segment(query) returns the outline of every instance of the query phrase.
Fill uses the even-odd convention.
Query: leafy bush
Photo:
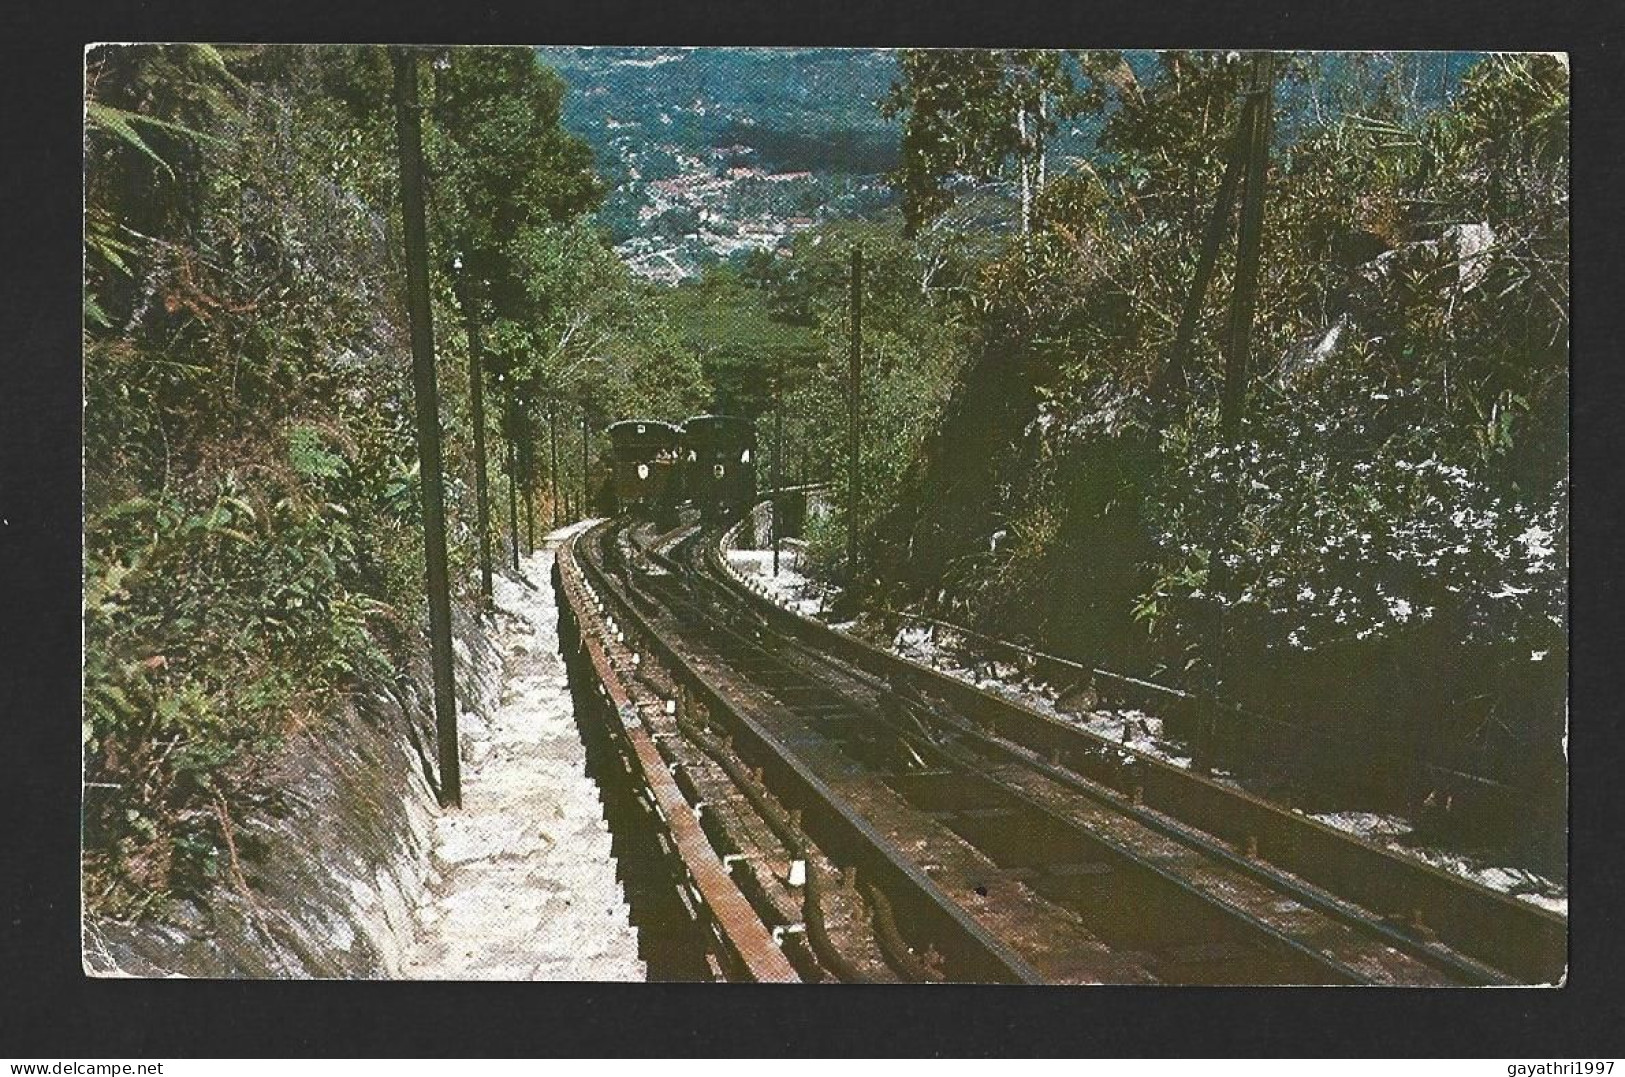
[[[401,309],[379,274],[391,266],[384,214],[368,202],[387,157],[376,126],[337,106],[301,49],[134,47],[99,50],[90,57],[90,91],[98,105],[87,135],[87,257],[85,515],[85,876],[88,907],[114,916],[148,913],[226,879],[243,886],[235,831],[244,811],[273,794],[262,770],[291,731],[317,724],[362,680],[394,676],[379,639],[404,640],[399,626],[416,621],[421,579],[413,474],[401,461],[410,448],[403,388]],[[365,81],[367,65],[341,62],[323,73]]]
[[[1560,815],[1566,614],[1567,70],[1551,56],[1482,58],[1445,102],[1411,100],[1403,61],[1371,65],[1376,76],[1329,87],[1321,60],[1292,56],[1285,65],[1285,100],[1329,103],[1282,117],[1269,180],[1247,417],[1238,445],[1219,437],[1224,325],[1235,257],[1224,248],[1185,365],[1190,382],[1169,401],[1150,394],[1169,356],[1236,110],[1239,67],[1220,55],[1168,53],[1152,73],[1091,60],[1083,71],[1112,72],[1097,153],[1086,166],[1052,180],[1037,202],[1035,234],[1012,240],[976,275],[966,307],[969,357],[942,426],[882,527],[883,572],[915,597],[1000,634],[1035,636],[1050,649],[1203,689],[1211,688],[1299,724],[1303,737],[1394,738],[1401,776],[1386,793],[1412,797],[1423,763],[1451,766],[1526,789],[1530,818]],[[1325,766],[1349,773],[1347,749],[1323,754]]]
[[[355,587],[348,568],[357,561],[359,538],[342,506],[292,495],[256,508],[229,474],[206,503],[192,504],[174,495],[136,498],[106,510],[86,528],[86,780],[101,794],[89,796],[85,816],[90,890],[105,911],[130,912],[161,895],[193,893],[223,872],[220,857],[240,789],[253,783],[253,770],[291,729],[318,721],[339,694],[363,676],[378,676],[391,667],[370,631],[375,618],[393,614],[389,606]]]

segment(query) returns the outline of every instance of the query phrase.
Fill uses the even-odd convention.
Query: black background
[[[977,3],[866,2],[664,6],[609,0],[570,3],[212,3],[92,5],[22,0],[0,12],[0,256],[5,285],[0,304],[0,968],[0,1058],[304,1056],[794,1055],[1595,1057],[1621,1053],[1625,1015],[1620,787],[1620,543],[1613,538],[1621,504],[1617,461],[1622,354],[1620,18],[1610,4],[1465,4],[1358,2],[1357,10],[1305,4],[1214,2]],[[86,979],[79,958],[78,831],[80,636],[80,257],[83,47],[92,41],[230,41],[765,45],[1547,49],[1571,53],[1574,118],[1572,788],[1572,958],[1568,986],[1555,990],[1474,990],[897,987],[116,981]]]

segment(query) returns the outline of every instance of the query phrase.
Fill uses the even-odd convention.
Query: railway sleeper
[[[894,978],[881,948],[874,942],[864,899],[847,889],[827,887],[825,882],[835,869],[795,828],[794,814],[776,806],[736,765],[730,766],[724,748],[708,743],[715,758],[685,759],[669,729],[657,729],[659,754],[672,764],[678,785],[696,813],[701,828],[725,862],[750,904],[758,910],[802,975],[861,982]],[[647,687],[662,688],[669,678],[652,663],[639,662],[631,679]],[[626,670],[633,641],[629,638],[611,645],[615,666]],[[658,701],[647,701],[642,709],[656,715],[652,724],[659,724],[667,709]],[[699,731],[680,717],[668,724],[686,733]]]
[[[659,643],[657,638],[652,638],[647,642],[652,650],[665,650]],[[813,877],[813,885],[815,889],[819,887],[823,877],[822,872],[818,875]],[[815,931],[818,918],[814,916],[813,921]],[[754,773],[749,776],[754,779],[760,776]],[[1021,978],[1031,978],[1030,974]],[[928,946],[926,952],[930,952]],[[604,577],[600,577],[601,582]],[[822,865],[817,866],[822,867]]]

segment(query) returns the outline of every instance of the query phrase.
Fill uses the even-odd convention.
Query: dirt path
[[[532,587],[502,577],[496,580],[497,628],[505,663],[502,705],[488,725],[464,718],[463,809],[446,811],[436,818],[433,851],[438,876],[420,913],[416,946],[403,965],[404,976],[429,979],[494,979],[643,980],[645,973],[614,864],[597,788],[585,775],[585,753],[579,738],[557,640],[557,616],[550,579],[553,557],[552,544],[522,561],[523,576]]]

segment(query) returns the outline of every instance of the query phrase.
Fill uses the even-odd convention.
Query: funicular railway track
[[[795,616],[743,587],[721,565],[716,530],[690,528],[659,540],[618,520],[577,538],[563,560],[578,574],[574,602],[590,588],[643,680],[675,720],[665,745],[681,742],[713,776],[712,844],[732,848],[755,830],[754,852],[730,854],[765,920],[776,920],[804,978],[985,980],[1015,982],[1394,984],[1416,986],[1550,982],[1562,975],[1564,934],[1562,919],[1397,858],[1229,788],[1150,759],[1125,768],[1119,746]]]

